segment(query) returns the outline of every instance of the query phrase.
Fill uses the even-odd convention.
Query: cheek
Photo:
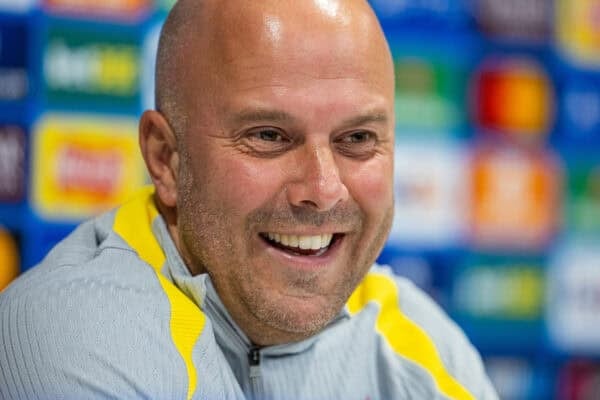
[[[366,214],[371,218],[375,216],[381,219],[381,215],[386,213],[388,209],[393,206],[393,164],[391,160],[375,160],[353,167],[346,180],[348,189],[352,197]]]
[[[265,204],[270,199],[276,196],[281,185],[282,175],[278,169],[260,162],[251,161],[239,154],[235,154],[230,157],[219,158],[211,164],[217,166],[208,174],[207,179],[211,183],[209,189],[214,195],[214,200],[222,207],[234,212],[234,215],[243,216]]]

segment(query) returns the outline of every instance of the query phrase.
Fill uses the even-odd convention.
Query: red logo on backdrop
[[[476,77],[474,87],[472,107],[476,124],[481,130],[520,139],[531,140],[540,139],[547,134],[553,121],[554,111],[554,98],[550,79],[540,65],[533,60],[527,59],[497,59],[484,63]]]
[[[560,375],[559,382],[559,394],[562,399],[580,400],[597,399],[600,392],[600,364],[583,361],[572,361],[563,370]]]
[[[83,192],[100,197],[108,197],[114,193],[120,183],[114,178],[122,175],[121,171],[124,161],[119,153],[108,149],[88,149],[71,145],[69,145],[59,152],[57,162],[57,182],[59,187],[66,193]]]
[[[10,202],[17,201],[23,198],[24,194],[25,168],[25,136],[23,132],[19,127],[13,126],[0,127],[0,202]]]

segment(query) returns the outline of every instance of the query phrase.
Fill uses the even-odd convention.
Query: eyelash
[[[247,130],[240,134],[240,139],[239,143],[243,152],[259,157],[270,158],[276,157],[286,152],[293,143],[293,140],[280,129],[273,127],[266,126],[264,127],[258,127]],[[265,133],[275,137],[273,141],[265,138]]]
[[[253,130],[249,132],[249,136],[251,137],[255,137],[255,138],[267,141],[276,142],[284,141],[287,139],[283,133],[279,130],[275,128],[258,128],[260,129]],[[260,135],[267,132],[276,134],[280,140],[269,140],[265,139]]]
[[[246,131],[243,137],[243,142],[246,152],[255,154],[260,157],[276,157],[284,153],[294,146],[294,139],[278,128],[272,127],[258,127]],[[358,130],[346,133],[334,139],[333,144],[341,155],[351,158],[364,159],[371,157],[377,150],[377,146],[379,142],[376,134],[370,131],[364,130]],[[270,139],[266,138],[266,135],[270,135]]]
[[[340,142],[351,143],[363,143],[367,141],[375,139],[375,135],[371,132],[367,131],[355,131],[343,136],[340,141]],[[366,139],[356,142],[358,141],[353,141],[351,140],[352,138],[358,136],[356,135],[361,135]],[[346,139],[351,139],[347,142]]]
[[[379,141],[375,133],[368,131],[355,131],[347,134],[336,140],[338,152],[346,157],[358,159],[367,159],[373,156],[377,152],[377,148]],[[363,140],[356,141],[352,140],[358,135],[362,135]]]

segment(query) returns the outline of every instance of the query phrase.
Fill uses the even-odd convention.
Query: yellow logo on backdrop
[[[80,219],[89,217],[116,206],[125,200],[138,188],[144,185],[146,176],[142,159],[139,153],[137,137],[137,125],[135,120],[122,118],[82,117],[51,115],[45,117],[38,123],[34,133],[33,146],[32,202],[36,210],[42,217],[50,219]]]
[[[121,49],[106,47],[99,53],[99,65],[100,65],[97,83],[103,92],[115,92],[121,94],[133,94],[137,85],[138,69],[137,64],[138,60],[136,51],[130,47],[125,47]]]
[[[558,0],[555,7],[557,23],[557,37],[560,47],[577,61],[584,64],[596,67],[600,65],[600,0]]]

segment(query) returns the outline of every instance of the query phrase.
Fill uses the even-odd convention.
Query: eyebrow
[[[231,121],[235,124],[240,124],[252,122],[294,122],[296,119],[292,115],[280,110],[272,109],[249,109],[243,110],[231,117]]]
[[[274,109],[253,109],[249,109],[243,110],[231,117],[231,121],[235,124],[239,124],[257,122],[269,122],[292,123],[298,121],[295,117],[285,111]],[[378,109],[366,112],[366,113],[351,117],[343,121],[338,127],[338,129],[344,129],[364,125],[370,123],[374,123],[386,125],[389,120],[387,113],[383,110]]]
[[[352,117],[344,121],[339,125],[341,129],[354,127],[372,123],[387,125],[389,120],[388,116],[386,112],[382,110],[373,110],[360,115]]]

